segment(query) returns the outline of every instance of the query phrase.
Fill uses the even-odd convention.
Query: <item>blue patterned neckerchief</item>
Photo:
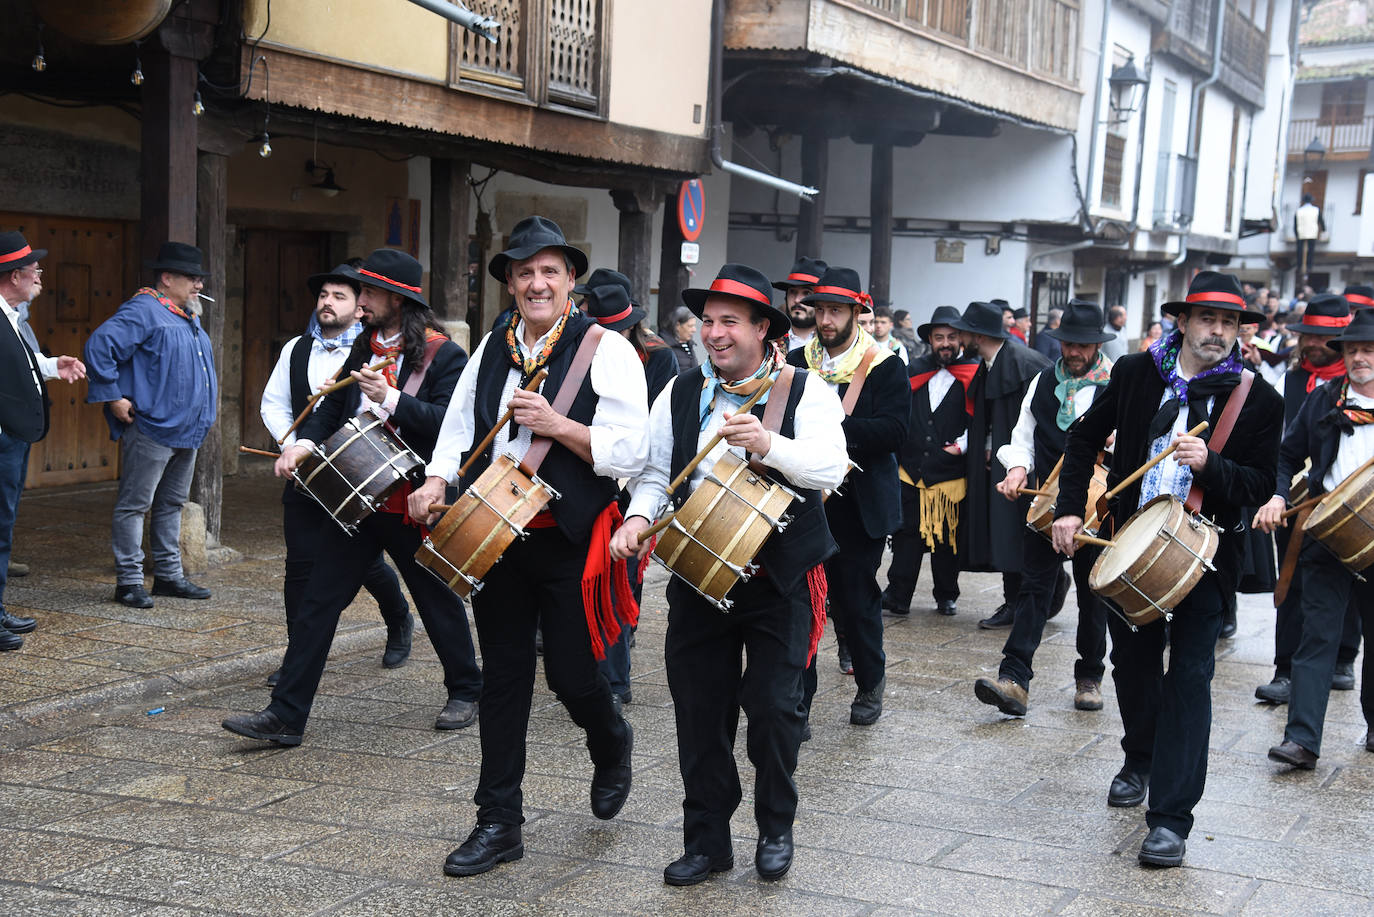
[[[1062,356],[1054,365],[1056,382],[1055,393],[1059,405],[1056,422],[1060,430],[1066,431],[1075,419],[1074,400],[1078,390],[1087,387],[1105,387],[1110,380],[1112,363],[1099,351],[1095,361],[1082,376],[1074,377],[1064,370]]]
[[[764,358],[759,366],[750,376],[733,383],[726,383],[717,376],[714,367],[709,358],[702,364],[703,382],[699,402],[699,430],[704,430],[708,419],[713,414],[717,393],[735,407],[739,407],[757,390],[764,380],[774,377],[784,364],[779,348],[772,342],[765,344],[766,350]],[[769,393],[765,392],[756,403],[761,405],[767,403]]]
[[[363,327],[360,322],[356,322],[342,333],[333,338],[325,338],[316,316],[312,313],[307,330],[307,334],[320,344],[328,353],[341,348],[346,349],[350,348],[357,337],[362,333]]]

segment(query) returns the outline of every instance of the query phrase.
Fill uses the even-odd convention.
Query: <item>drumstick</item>
[[[284,443],[286,439],[309,417],[317,402],[326,395],[343,388],[356,381],[350,374],[348,378],[338,381],[319,391],[309,399],[304,409],[278,441],[279,445]],[[395,363],[395,357],[388,357],[387,359],[363,368],[374,370],[379,370]]]
[[[1061,456],[1049,475],[1043,483],[1042,487],[1047,487],[1052,483],[1057,480],[1060,474],[1064,460],[1062,454]]]
[[[1101,499],[1108,501],[1137,480],[1175,451],[1179,443],[1175,441],[1119,483],[1116,487],[1108,491]],[[1210,424],[1206,421],[1203,421],[1185,434],[1191,436],[1198,436],[1207,429]]]
[[[1331,496],[1338,494],[1353,480],[1374,466],[1374,457],[1372,457],[1339,483],[1332,491],[1311,497],[1292,507],[1280,515],[1282,519],[1287,519]]]
[[[468,459],[460,468],[458,473],[459,477],[463,477],[473,462],[480,456],[484,454],[494,439],[498,431],[508,423],[513,415],[514,408],[509,406],[495,425],[491,428],[482,442],[472,450]],[[523,389],[527,391],[535,391],[547,376],[547,370],[541,368]]]
[[[638,535],[637,541],[641,543],[653,537],[668,527],[671,523],[674,517],[674,513],[669,513]]]
[[[275,453],[268,451],[249,447],[245,445],[241,445],[238,450],[242,453],[257,455],[267,457],[276,458],[280,457],[279,453]]]
[[[1082,533],[1076,533],[1073,537],[1076,542],[1096,545],[1106,547],[1115,547],[1116,542],[1095,537]]]
[[[686,466],[682,470],[667,487],[665,495],[669,496],[689,478],[691,474],[723,438],[722,433],[717,432]],[[734,412],[734,415],[748,412],[773,385],[773,379],[768,379]]]
[[[453,505],[434,503],[429,506],[429,511],[431,514],[436,513],[445,513],[452,509]]]
[[[1021,487],[1017,489],[1018,495],[1026,495],[1050,497],[1052,494],[1046,490]]]

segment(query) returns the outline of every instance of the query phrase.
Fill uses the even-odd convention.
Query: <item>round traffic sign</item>
[[[683,182],[679,190],[677,213],[681,233],[685,241],[694,242],[699,238],[704,224],[704,193],[700,179],[693,179]]]

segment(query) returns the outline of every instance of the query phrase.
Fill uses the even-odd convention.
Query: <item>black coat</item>
[[[1220,453],[1211,453],[1195,480],[1204,493],[1201,511],[1224,529],[1215,562],[1226,590],[1235,590],[1244,548],[1240,527],[1244,507],[1262,506],[1275,492],[1276,469],[1283,416],[1282,399],[1264,379],[1256,379],[1227,442]],[[1097,455],[1110,433],[1115,429],[1114,462],[1107,478],[1110,488],[1147,461],[1149,448],[1148,425],[1157,413],[1164,393],[1164,384],[1149,352],[1124,355],[1113,367],[1110,384],[1097,395],[1091,407],[1068,431],[1055,517],[1084,516],[1088,484]],[[1139,480],[1125,489],[1108,507],[1118,531],[1138,508],[1141,484]],[[1210,439],[1227,401],[1227,394],[1216,395],[1209,417],[1211,426],[1202,438]]]
[[[1307,476],[1309,497],[1324,493],[1323,481],[1335,461],[1340,443],[1340,434],[1332,415],[1345,379],[1341,378],[1321,385],[1308,394],[1283,438],[1278,458],[1276,487],[1274,493],[1288,499],[1293,476],[1302,469],[1309,457],[1312,464]]]
[[[1008,342],[1000,349],[990,372],[985,365],[976,373],[969,389],[975,410],[969,426],[967,462],[968,493],[960,526],[963,569],[1017,572],[1021,570],[1024,521],[1032,498],[1024,496],[1013,502],[996,493],[995,486],[1006,476],[1006,470],[994,459],[997,449],[1009,442],[1020,413],[1021,404],[1032,380],[1051,363],[1042,355],[1026,347]]]
[[[966,456],[947,453],[943,447],[955,443],[967,430],[969,420],[965,386],[957,377],[936,410],[931,409],[926,388],[929,376],[941,368],[932,357],[928,355],[912,361],[907,368],[911,390],[908,436],[899,452],[899,461],[913,482],[918,481],[931,485],[962,478],[966,475]],[[958,360],[956,366],[966,367],[978,365],[976,360]]]
[[[647,348],[644,359],[644,365],[649,405],[651,406],[668,381],[680,372],[680,364],[674,350],[664,345]]]

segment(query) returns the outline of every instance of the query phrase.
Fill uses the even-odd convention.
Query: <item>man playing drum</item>
[[[460,729],[475,722],[481,679],[462,601],[414,560],[422,533],[405,511],[407,486],[359,524],[351,536],[332,520],[321,520],[317,553],[296,621],[288,623],[288,646],[270,705],[261,712],[225,718],[223,728],[243,736],[284,745],[299,745],[340,615],[355,598],[380,551],[385,550],[404,579],[443,667],[447,702],[435,723],[435,729]],[[423,458],[431,453],[445,408],[467,360],[466,352],[442,333],[421,292],[422,265],[406,253],[381,248],[370,254],[361,268],[350,271],[362,287],[358,300],[367,330],[354,341],[340,374],[358,382],[325,396],[276,463],[276,475],[286,478],[311,454],[311,445],[324,442],[361,412],[388,419],[411,449]],[[366,367],[386,356],[397,360],[381,372]]]
[[[1097,393],[1108,384],[1112,364],[1099,350],[1114,335],[1102,332],[1103,316],[1097,304],[1072,298],[1067,305],[1058,327],[1041,332],[1059,342],[1062,354],[1054,365],[1034,378],[1021,407],[1021,413],[1010,442],[999,449],[996,458],[1008,471],[996,489],[1007,500],[1016,501],[1032,475],[1038,473],[1043,485],[1062,456],[1067,429],[1091,406]],[[996,679],[981,677],[974,683],[977,699],[1015,717],[1026,714],[1034,653],[1040,644],[1063,559],[1043,534],[1027,526],[1023,528],[1023,563],[1021,585],[1014,609],[1014,622],[1003,649],[1004,657]],[[1088,587],[1088,575],[1099,551],[1080,549],[1071,560],[1078,599],[1077,658],[1074,665],[1075,687],[1074,706],[1080,710],[1100,710],[1103,705],[1100,689],[1106,652],[1106,607]]]
[[[791,524],[770,536],[757,557],[760,573],[730,589],[731,610],[725,614],[677,576],[668,583],[669,623],[665,649],[668,681],[674,702],[681,772],[684,785],[684,854],[665,868],[665,883],[690,886],[733,867],[730,821],[742,795],[733,749],[740,707],[748,717],[747,752],[756,769],[755,816],[759,831],[754,863],[761,879],[776,880],[788,872],[793,856],[792,828],[799,798],[793,777],[804,726],[803,677],[823,620],[822,578],[817,569],[837,549],[825,522],[820,490],[838,487],[848,466],[840,398],[805,370],[786,367],[777,340],[788,330],[788,317],[772,305],[767,277],[746,265],[725,264],[709,289],[684,290],[683,301],[699,316],[709,362],[672,380],[655,403],[650,416],[650,457],[643,473],[633,484],[628,519],[611,544],[616,557],[629,557],[649,549],[639,538],[667,506],[667,484],[717,432],[724,437],[692,471],[689,484],[672,494],[677,504],[698,487],[727,448],[755,460],[764,475],[798,491],[804,499],[791,504]],[[760,387],[782,379],[751,412],[735,413]],[[741,651],[748,655],[747,673],[743,673]]]
[[[1254,525],[1268,532],[1287,522],[1282,521],[1292,475],[1311,459],[1308,483],[1310,495],[1328,494],[1339,502],[1334,490],[1366,465],[1374,455],[1374,310],[1360,309],[1344,333],[1329,342],[1343,357],[1346,377],[1325,383],[1309,395],[1283,440],[1279,458],[1276,494],[1256,513]],[[1302,769],[1313,769],[1320,754],[1323,726],[1333,671],[1337,665],[1344,620],[1353,596],[1367,636],[1374,631],[1374,565],[1361,571],[1362,582],[1325,546],[1309,535],[1301,548],[1297,575],[1301,577],[1301,637],[1293,657],[1288,717],[1283,742],[1268,751],[1269,758]],[[1361,683],[1361,705],[1367,724],[1374,724],[1374,664],[1366,642]],[[1357,489],[1368,486],[1369,472],[1365,471],[1344,490],[1353,498]],[[1365,749],[1374,753],[1374,733],[1366,731]],[[1368,523],[1355,519],[1353,527],[1368,537]],[[1301,538],[1301,514],[1290,537]]]
[[[597,668],[597,658],[637,616],[622,564],[612,564],[607,553],[610,536],[620,519],[616,478],[637,476],[646,458],[648,409],[644,372],[632,344],[619,334],[606,331],[572,304],[570,296],[577,277],[587,270],[586,254],[568,243],[556,222],[533,215],[515,224],[507,249],[490,259],[488,273],[505,284],[515,303],[478,345],[449,405],[425,484],[410,497],[411,514],[425,521],[438,517],[428,511],[458,474],[462,458],[512,409],[514,421],[500,427],[490,449],[473,463],[463,483],[473,483],[498,455],[509,454],[519,461],[543,453],[538,476],[561,495],[528,524],[529,537],[515,541],[485,576],[483,588],[471,596],[483,660],[481,770],[475,795],[476,825],[464,843],[449,855],[443,868],[449,876],[473,876],[523,856],[521,787],[526,761],[526,738],[536,666],[535,630],[542,628],[547,683],[583,731],[594,768],[590,794],[591,812],[600,819],[612,819],[622,807],[631,787],[632,730],[614,706],[610,686]],[[552,407],[566,381],[572,400],[563,414]],[[524,390],[542,369],[549,374],[540,392]],[[622,600],[612,609],[612,591]]]
[[[1137,509],[1162,494],[1182,497],[1198,487],[1202,514],[1224,529],[1214,566],[1175,607],[1168,630],[1162,617],[1136,630],[1109,614],[1114,681],[1123,722],[1125,762],[1109,789],[1108,804],[1122,808],[1140,804],[1149,786],[1148,834],[1137,856],[1143,865],[1179,866],[1205,782],[1211,719],[1210,688],[1226,590],[1235,590],[1240,562],[1239,507],[1267,501],[1273,487],[1282,419],[1281,399],[1269,385],[1256,377],[1221,451],[1211,451],[1208,439],[1185,434],[1205,420],[1215,432],[1231,393],[1241,382],[1241,361],[1236,342],[1240,320],[1260,315],[1247,310],[1237,277],[1205,270],[1194,278],[1185,301],[1164,303],[1162,312],[1177,316],[1177,328],[1142,354],[1129,354],[1116,363],[1108,386],[1096,395],[1093,405],[1068,432],[1053,531],[1055,549],[1072,557],[1083,522],[1089,484],[1097,454],[1116,430],[1111,486],[1175,443],[1175,451],[1126,488],[1108,508],[1112,524],[1102,530],[1104,538],[1121,529]],[[1169,648],[1169,671],[1163,671],[1166,641]]]
[[[881,590],[876,579],[887,537],[901,525],[901,505],[895,453],[905,440],[910,398],[905,362],[856,323],[859,314],[870,310],[855,270],[830,266],[803,303],[815,309],[817,337],[788,356],[788,363],[804,368],[836,392],[847,412],[842,427],[853,464],[842,488],[830,496],[825,505],[826,521],[841,551],[824,564],[831,595],[830,608],[852,654],[856,693],[849,712],[851,725],[872,725],[881,716],[885,683]],[[807,673],[807,709],[816,689],[814,666]]]

